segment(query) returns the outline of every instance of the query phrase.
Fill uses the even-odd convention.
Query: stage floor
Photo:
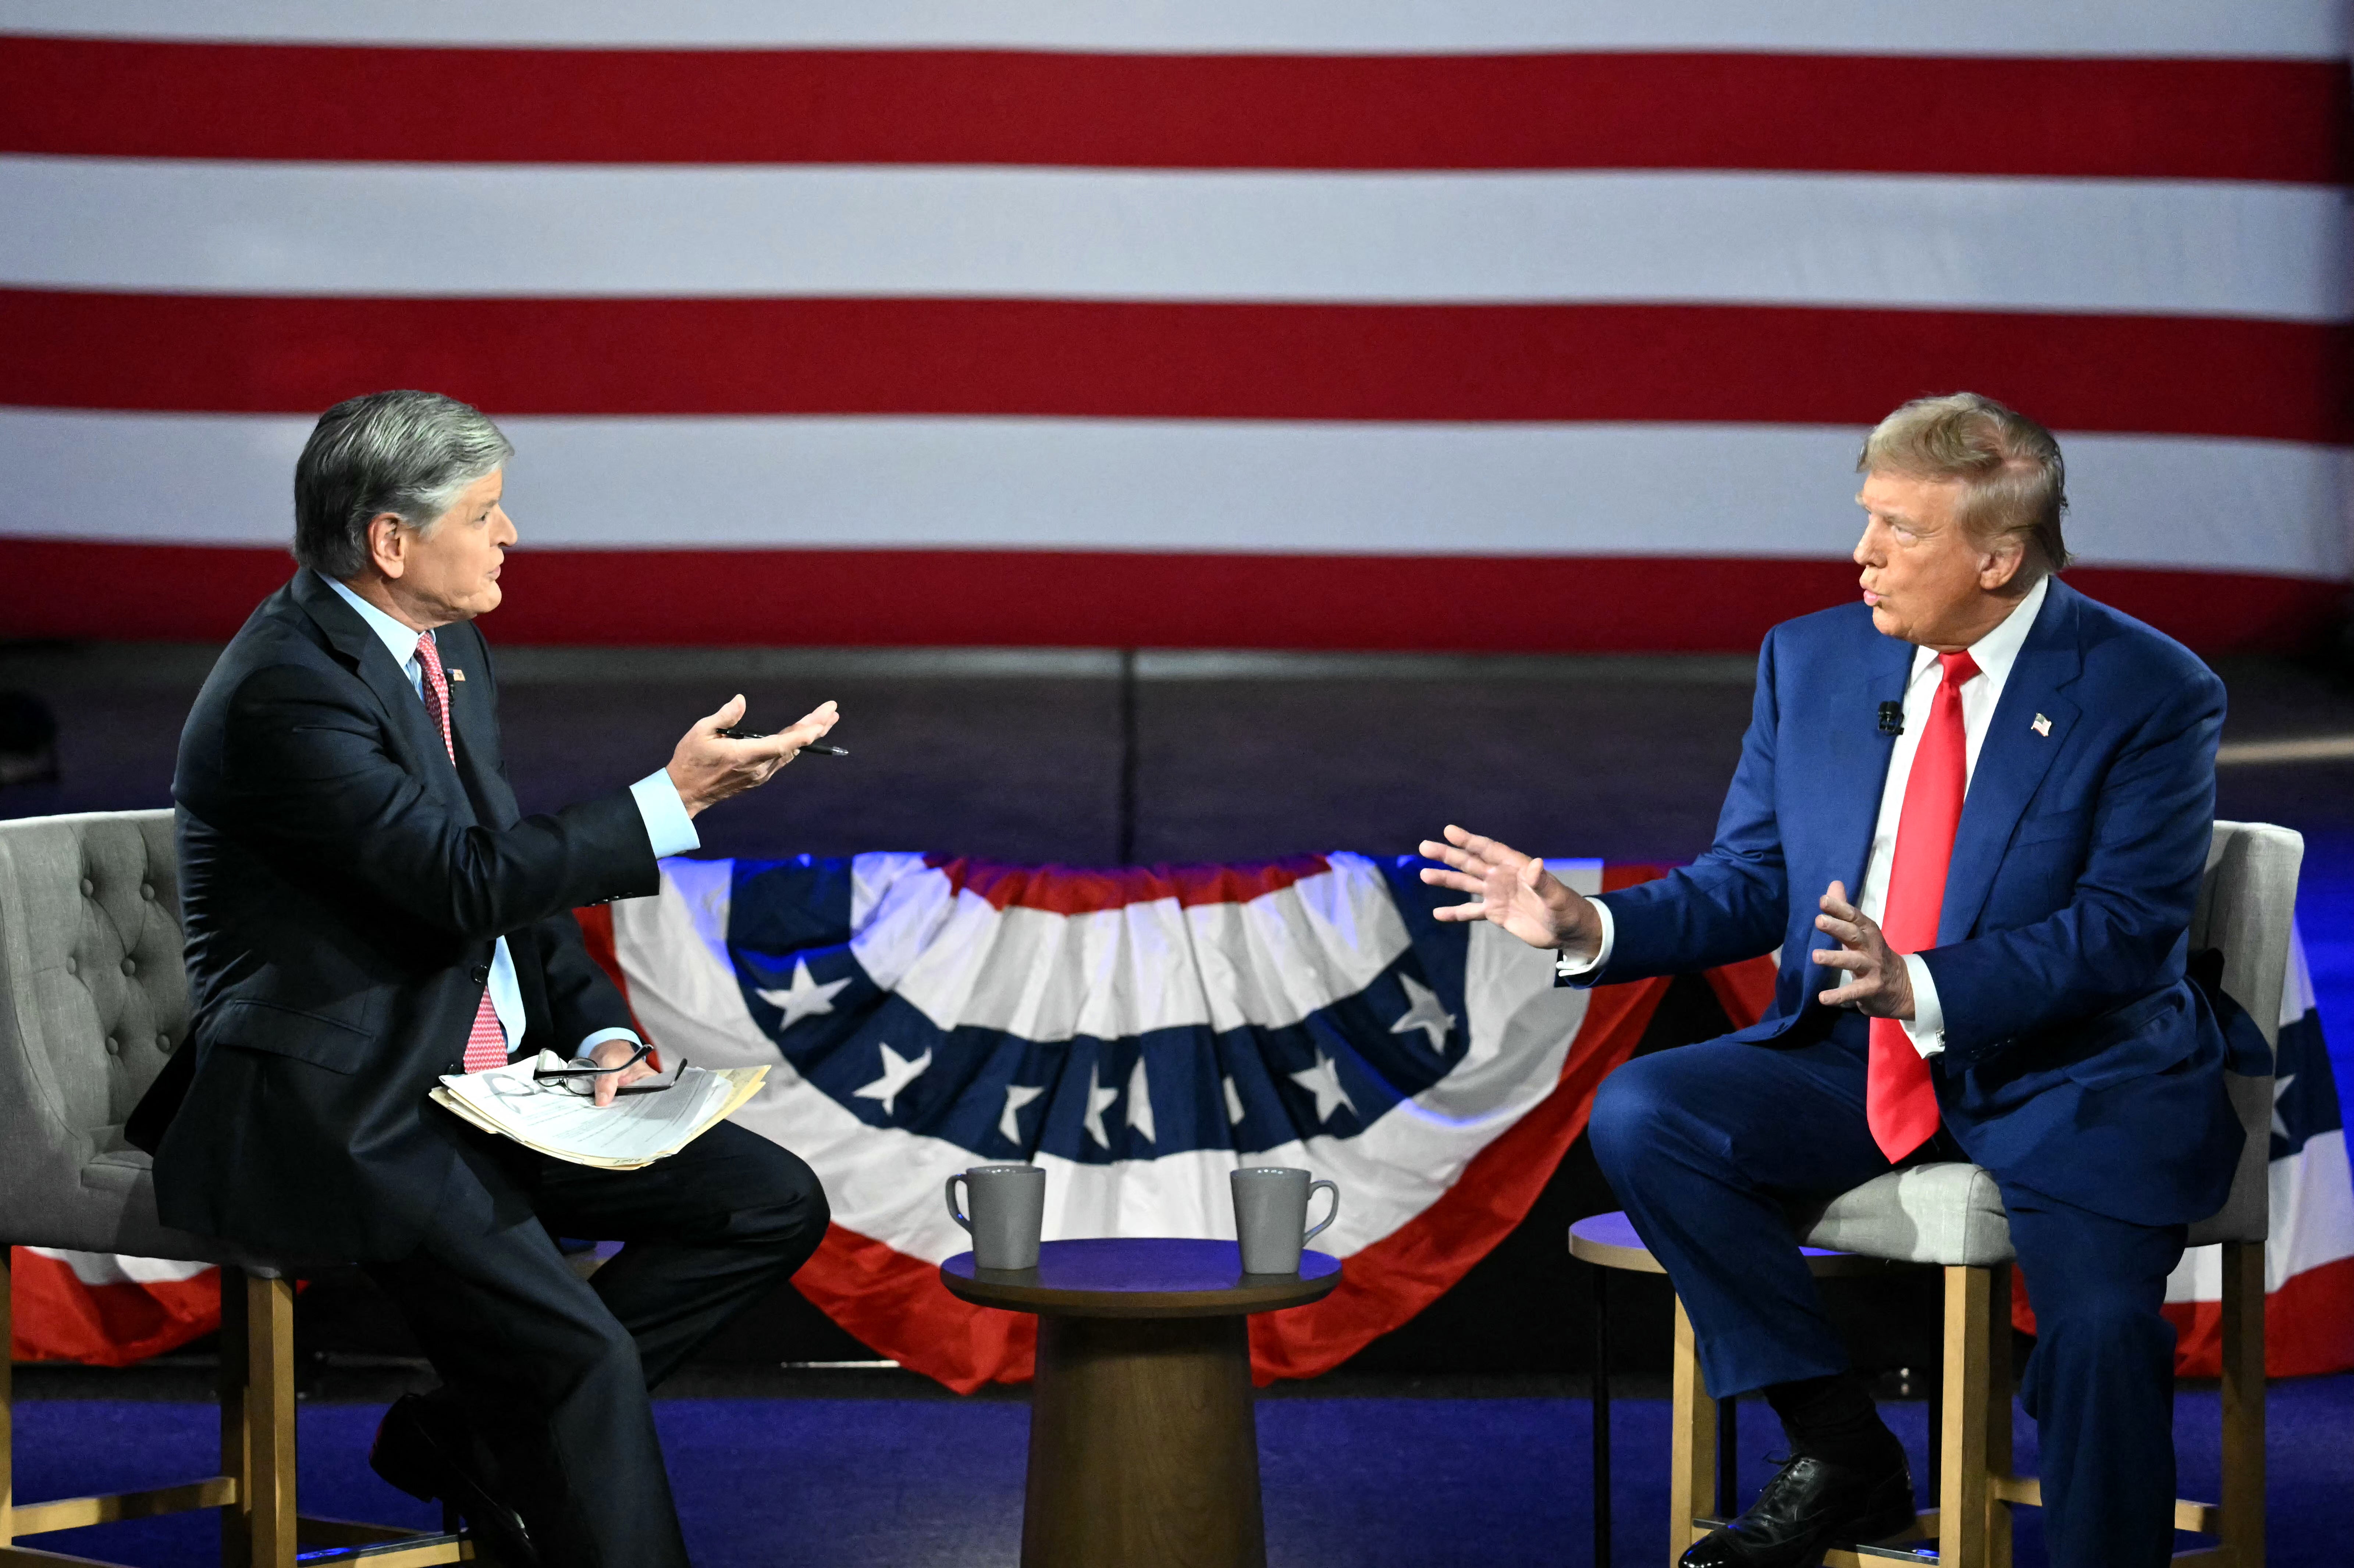
[[[981,1568],[1017,1562],[1028,1410],[1017,1390],[958,1400],[909,1373],[801,1372],[731,1379],[740,1396],[664,1398],[656,1408],[675,1495],[695,1561],[723,1568]],[[1257,1412],[1272,1568],[1490,1568],[1498,1564],[1584,1564],[1591,1561],[1590,1408],[1574,1380],[1352,1378],[1347,1374],[1268,1391]],[[196,1368],[38,1370],[16,1409],[17,1496],[33,1500],[74,1490],[158,1484],[203,1471],[217,1437],[215,1408],[186,1398]],[[2269,1562],[2275,1568],[2334,1568],[2345,1560],[2339,1523],[2354,1439],[2354,1375],[2275,1382],[2270,1396]],[[439,1513],[387,1487],[365,1467],[380,1402],[337,1400],[322,1391],[301,1408],[301,1489],[306,1512],[429,1527]],[[1655,1564],[1664,1555],[1668,1405],[1658,1385],[1625,1387],[1614,1404],[1614,1563]],[[187,1515],[43,1536],[30,1545],[161,1568],[211,1568],[219,1559],[211,1515]],[[2216,1397],[2211,1386],[2185,1385],[2177,1397],[2177,1441],[2184,1489],[2211,1497],[2218,1470]],[[1769,1476],[1779,1428],[1759,1401],[1743,1404],[1742,1473],[1745,1496]],[[1893,1400],[1882,1407],[1912,1451],[1917,1477],[1925,1461],[1925,1407]],[[2036,1510],[2022,1510],[2019,1568],[2043,1563]],[[2019,1420],[2020,1464],[2033,1468],[2034,1429]],[[381,1395],[360,1375],[344,1392]]]

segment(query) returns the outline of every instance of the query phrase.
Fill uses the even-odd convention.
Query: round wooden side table
[[[1246,1317],[1320,1300],[1340,1282],[1340,1260],[1313,1251],[1304,1253],[1298,1275],[1244,1275],[1235,1243],[1177,1238],[1108,1238],[1044,1243],[1034,1270],[980,1270],[967,1252],[941,1265],[941,1281],[952,1294],[975,1304],[1037,1314],[1040,1319],[1024,1504],[1022,1568],[1263,1568],[1266,1559]]]

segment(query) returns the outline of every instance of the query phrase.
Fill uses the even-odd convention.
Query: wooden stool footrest
[[[14,1506],[12,1526],[16,1536],[38,1534],[125,1520],[150,1518],[200,1509],[228,1506],[238,1499],[238,1482],[230,1476],[216,1476],[187,1483],[115,1494],[94,1495]]]

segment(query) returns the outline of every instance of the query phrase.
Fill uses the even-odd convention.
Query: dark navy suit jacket
[[[382,641],[314,574],[302,570],[259,608],[217,662],[186,721],[174,781],[186,958],[195,1012],[190,1049],[176,1052],[133,1116],[126,1136],[154,1153],[157,1203],[167,1225],[235,1239],[299,1263],[401,1257],[414,1247],[468,1135],[426,1098],[441,1074],[457,1072],[499,938],[506,936],[527,1021],[521,1049],[567,1052],[589,1032],[631,1022],[625,1002],[584,949],[574,906],[655,892],[660,879],[644,821],[627,789],[525,819],[503,774],[494,668],[477,629],[462,622],[437,633],[447,665],[455,758]]]
[[[2204,992],[2186,980],[2186,940],[2212,831],[2215,755],[2226,705],[2221,682],[2179,643],[2053,580],[2013,667],[1979,750],[1953,851],[1936,946],[1924,953],[1944,1011],[1946,1050],[1932,1061],[1944,1121],[1973,1160],[2009,1182],[2111,1216],[2152,1224],[2183,1224],[2215,1212],[2227,1194],[2243,1135],[2221,1084],[2229,1048]],[[1831,1015],[1816,998],[1839,979],[1808,956],[1836,942],[1813,926],[1819,896],[1834,879],[1860,890],[1894,741],[1877,730],[1878,705],[1902,699],[1915,647],[1879,633],[1860,601],[1776,626],[1761,651],[1752,721],[1712,848],[1693,864],[1659,880],[1603,896],[1616,922],[1611,962],[1578,983],[1604,983],[1712,967],[1781,949],[1776,994],[1764,1019],[1733,1036],[1767,1046],[1819,1038]]]

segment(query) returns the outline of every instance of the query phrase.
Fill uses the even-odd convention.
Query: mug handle
[[[1320,1189],[1329,1192],[1331,1196],[1331,1204],[1325,1220],[1306,1232],[1302,1239],[1303,1245],[1330,1226],[1337,1218],[1340,1199],[1336,1183],[1330,1180],[1319,1180],[1311,1182],[1309,1194],[1310,1202],[1316,1191]]]
[[[953,1221],[970,1233],[972,1229],[970,1219],[960,1210],[956,1190],[958,1181],[966,1181],[967,1173],[960,1171],[948,1176],[944,1189],[948,1211]],[[969,1190],[965,1202],[970,1205]]]

